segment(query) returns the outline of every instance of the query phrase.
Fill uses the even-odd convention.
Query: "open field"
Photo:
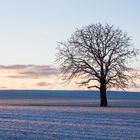
[[[38,140],[58,140],[56,139],[65,140],[86,140],[84,139],[93,140],[117,140],[115,139],[124,140],[139,140],[140,138],[140,93],[134,94],[133,98],[129,98],[132,94],[124,95],[128,97],[123,97],[122,93],[118,93],[116,97],[117,99],[113,98],[114,94],[109,100],[110,107],[106,108],[102,107],[102,108],[98,107],[99,103],[97,97],[93,98],[94,95],[82,93],[73,93],[77,91],[71,91],[71,97],[70,92],[66,94],[54,93],[50,95],[47,93],[42,93],[36,91],[35,93],[26,91],[23,93],[20,91],[15,91],[9,92],[11,91],[0,91],[0,140],[8,140],[6,139],[14,140],[31,140],[29,139]]]

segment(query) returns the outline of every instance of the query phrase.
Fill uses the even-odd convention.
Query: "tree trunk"
[[[107,101],[106,92],[106,85],[103,83],[105,82],[101,83],[100,90],[100,106],[102,107],[106,107],[108,105]]]

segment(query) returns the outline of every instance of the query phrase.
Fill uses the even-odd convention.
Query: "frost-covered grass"
[[[96,99],[36,99],[4,99],[0,101],[0,139],[3,140],[32,140],[30,139],[37,140],[58,140],[56,139],[65,140],[93,140],[140,140],[140,99],[132,100],[120,100],[122,99],[114,100],[110,100],[110,106],[106,108],[102,107],[98,107],[99,101]]]

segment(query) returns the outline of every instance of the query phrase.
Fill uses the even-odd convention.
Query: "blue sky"
[[[140,7],[140,0],[0,0],[0,79],[1,77],[0,85],[0,89],[14,88],[18,89],[41,88],[46,89],[46,85],[50,89],[56,89],[57,86],[59,90],[64,88],[57,79],[56,75],[58,70],[52,67],[56,65],[55,61],[56,49],[58,42],[63,41],[69,38],[72,33],[77,29],[90,24],[99,23],[99,22],[104,24],[107,23],[116,27],[118,27],[129,34],[131,37],[135,47],[140,49]],[[133,67],[140,68],[140,62],[133,62]],[[69,89],[76,89],[75,85],[70,85]],[[51,71],[53,71],[53,77],[51,73]],[[140,57],[137,58],[140,60]]]
[[[0,0],[0,20],[1,18],[0,27],[0,49],[1,47],[0,56],[0,64],[8,65],[11,64],[55,64],[54,61],[56,51],[57,43],[60,41],[66,40],[75,30],[76,28],[80,28],[83,26],[94,23],[99,23],[97,22],[112,24],[120,28],[126,32],[132,37],[135,47],[140,48],[140,38],[139,40],[140,32],[140,19],[139,15],[140,11],[140,0]]]

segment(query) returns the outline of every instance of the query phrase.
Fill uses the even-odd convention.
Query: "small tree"
[[[132,69],[128,66],[130,66],[130,60],[137,54],[137,50],[132,46],[130,37],[125,33],[122,32],[122,30],[114,28],[114,26],[109,26],[107,23],[104,27],[102,24],[94,24],[82,28],[75,31],[72,35],[68,41],[59,43],[58,49],[57,60],[60,64],[60,67],[63,78],[66,81],[70,81],[77,76],[80,80],[79,85],[86,85],[89,89],[94,87],[100,89],[100,106],[107,106],[106,90],[111,87],[118,87],[122,89],[126,88],[128,85],[128,81],[133,81],[133,76],[131,75]]]

